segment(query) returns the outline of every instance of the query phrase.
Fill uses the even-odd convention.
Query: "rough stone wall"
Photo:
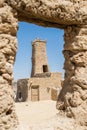
[[[60,94],[57,105],[57,108],[66,111],[67,116],[76,118],[82,125],[87,125],[87,26],[68,26],[65,30],[64,38],[65,40],[64,51],[63,51],[65,59],[64,70],[65,68],[65,80],[63,86],[63,88]]]
[[[17,96],[16,101],[20,102],[19,101],[19,100],[22,101],[31,101],[32,97],[30,96],[32,96],[31,91],[32,86],[39,86],[39,100],[48,100],[52,99],[51,94],[51,89],[54,89],[55,88],[57,92],[57,88],[58,90],[57,96],[59,92],[62,87],[61,88],[62,74],[60,73],[51,73],[51,76],[49,77],[33,77],[29,79],[22,79],[18,80],[17,85]],[[19,94],[21,91],[22,100],[19,99]]]
[[[40,73],[38,74],[43,73],[43,65],[46,65],[49,73],[49,69],[48,62],[46,52],[46,41],[41,40],[37,39],[35,39],[32,43],[32,66],[31,77],[32,77],[37,74]]]
[[[17,124],[16,118],[14,110],[13,95],[11,89],[12,75],[12,71],[9,71],[13,66],[16,51],[17,47],[16,35],[17,29],[17,25],[16,10],[17,12],[19,21],[24,21],[29,22],[48,27],[57,27],[65,29],[65,48],[64,52],[65,60],[65,77],[64,86],[59,97],[59,102],[57,106],[59,110],[60,109],[65,110],[68,116],[72,116],[73,113],[73,117],[77,118],[83,124],[87,125],[87,120],[86,116],[87,112],[87,99],[86,97],[87,93],[86,89],[87,85],[87,77],[86,73],[87,69],[86,64],[86,54],[87,48],[86,49],[87,40],[86,42],[87,31],[87,27],[84,25],[87,25],[87,0],[37,0],[0,0],[0,86],[1,90],[0,95],[0,127],[1,130],[6,129],[13,129],[12,127]]]
[[[12,87],[13,73],[13,66],[15,58],[15,56],[17,48],[17,41],[16,34],[18,25],[17,24],[16,11],[14,10],[6,4],[5,4],[3,0],[1,0],[0,3],[0,130],[14,130],[14,129],[17,125],[17,119],[14,108],[14,100]]]
[[[60,88],[61,89],[62,74],[60,73],[51,73],[51,76],[49,77],[38,77],[40,78],[36,77],[37,78],[34,77],[30,78],[28,83],[30,84],[28,84],[30,89],[29,90],[28,95],[28,99],[31,100],[31,86],[34,85],[39,85],[39,99],[42,100],[50,100],[51,98],[51,88]]]
[[[87,24],[87,0],[37,0],[39,1],[35,0],[7,0],[9,4],[10,5],[18,11],[19,19],[19,21],[25,21],[33,23],[44,26],[49,27],[55,27],[64,28],[68,26],[66,25],[76,25]]]

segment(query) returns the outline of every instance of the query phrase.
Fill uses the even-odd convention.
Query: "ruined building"
[[[36,24],[41,26],[57,28],[64,29],[64,50],[63,52],[65,60],[64,67],[65,71],[65,75],[64,79],[63,88],[59,96],[57,103],[57,109],[60,110],[60,113],[63,112],[69,117],[71,117],[75,119],[79,124],[87,126],[87,0],[39,0],[19,0],[0,0],[0,130],[14,130],[18,123],[14,105],[12,85],[13,77],[13,67],[17,50],[17,39],[18,23],[19,21]]]
[[[35,39],[32,43],[32,63],[31,78],[29,79],[22,79],[18,80],[17,98],[16,102],[17,101],[28,101],[26,100],[32,101],[47,100],[51,99],[53,100],[57,100],[58,95],[59,91],[61,88],[62,74],[57,72],[55,73],[51,73],[49,68],[46,52],[46,41],[44,40]]]

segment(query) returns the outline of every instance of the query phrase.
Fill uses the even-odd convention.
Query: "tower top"
[[[33,45],[38,42],[38,44],[43,43],[47,44],[46,43],[47,41],[46,40],[42,40],[38,38],[36,38],[33,42],[32,40],[32,45]]]

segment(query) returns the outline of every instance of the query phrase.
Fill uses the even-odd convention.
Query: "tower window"
[[[45,72],[43,73],[48,72],[48,66],[47,65],[43,65],[43,72]]]

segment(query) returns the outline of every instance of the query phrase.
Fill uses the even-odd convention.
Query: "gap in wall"
[[[36,38],[43,40],[46,40],[47,42],[47,46],[46,51],[47,49],[48,64],[50,68],[50,71],[53,72],[62,72],[63,76],[64,74],[63,66],[64,62],[64,58],[62,53],[64,41],[63,39],[64,31],[56,28],[47,28],[24,22],[19,22],[19,29],[17,33],[18,43],[18,50],[16,56],[16,58],[14,66],[14,81],[18,81],[16,80],[24,78],[29,78],[31,73],[31,61],[32,51],[32,47],[31,42]]]

